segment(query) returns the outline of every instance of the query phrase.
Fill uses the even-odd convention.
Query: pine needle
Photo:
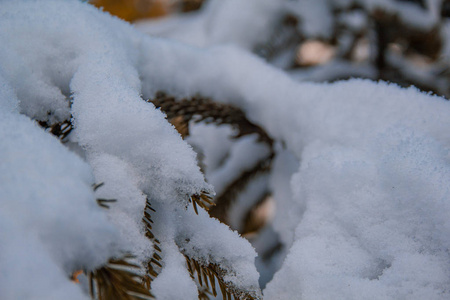
[[[146,275],[142,278],[142,282],[147,289],[151,291],[151,284],[153,280],[157,277],[160,272],[162,268],[162,259],[160,255],[161,253],[160,243],[158,239],[156,239],[152,231],[152,227],[153,221],[151,218],[151,212],[156,212],[151,206],[151,205],[149,200],[147,196],[146,202],[146,206],[144,210],[143,222],[144,222],[146,232],[146,236],[153,241],[154,252],[152,258],[147,261],[146,266]]]
[[[192,195],[189,199],[189,200],[193,205],[194,210],[197,215],[198,215],[198,210],[197,205],[206,210],[207,212],[210,208],[216,204],[212,201],[212,197],[206,192],[204,192],[199,195],[197,194]]]
[[[132,256],[126,256],[120,259],[110,259],[107,264],[95,270],[88,273],[91,299],[106,300],[110,300],[112,299],[123,300],[153,299],[154,298],[147,288],[142,285],[143,277],[136,272],[140,269],[140,267],[127,261]]]
[[[261,142],[267,144],[270,149],[269,156],[257,162],[253,168],[241,173],[227,186],[222,194],[217,197],[214,203],[209,195],[193,195],[190,197],[195,213],[198,214],[198,206],[206,210],[215,205],[210,211],[210,215],[227,224],[227,213],[232,203],[240,192],[259,174],[270,171],[271,166],[271,162],[274,156],[273,145],[273,140],[262,128],[248,120],[244,111],[239,108],[229,104],[215,102],[209,98],[197,97],[179,100],[173,97],[168,96],[161,92],[157,94],[155,99],[148,100],[167,115],[168,120],[173,123],[183,137],[189,135],[188,125],[190,121],[197,122],[213,123],[217,125],[228,124],[237,130],[237,134],[233,138],[238,138],[250,134],[256,134]]]
[[[96,190],[104,185],[104,182],[100,182],[102,183],[94,184],[93,183],[92,187],[95,192]]]
[[[63,142],[67,141],[66,140],[66,139],[73,129],[73,126],[71,121],[69,120],[65,120],[65,121],[57,123],[51,124],[47,121],[38,121],[38,124],[52,134],[57,137]]]
[[[224,283],[223,277],[226,272],[220,268],[220,266],[216,264],[203,265],[198,261],[185,255],[186,262],[188,270],[192,279],[196,280],[198,287],[198,296],[200,300],[206,300],[214,298],[218,295],[216,287],[216,280],[218,283],[224,300],[231,299],[239,300],[243,299],[254,300],[261,300],[254,292],[245,291],[237,288],[228,283]]]
[[[269,172],[271,169],[272,162],[274,155],[273,151],[269,156],[261,160],[251,169],[243,172],[227,186],[222,194],[216,197],[216,204],[210,211],[210,215],[215,218],[227,224],[227,213],[231,205],[235,200],[240,192],[244,190],[253,179],[257,176],[261,174]]]
[[[108,203],[112,203],[117,202],[117,199],[113,199],[97,198],[96,201],[99,206],[103,208],[109,209],[109,207]],[[98,189],[104,185],[104,183],[102,182],[98,184],[93,184],[92,187],[94,192],[98,190]]]
[[[117,199],[109,199],[97,198],[96,200],[98,205],[101,207],[108,209],[109,209],[109,205],[106,204],[108,203],[112,203],[117,202]]]
[[[245,113],[239,108],[229,104],[215,102],[208,98],[198,97],[194,97],[187,99],[177,100],[161,92],[154,99],[150,99],[146,102],[152,102],[156,108],[160,108],[166,114],[168,119],[175,124],[176,127],[182,129],[181,134],[185,136],[190,133],[185,128],[190,121],[198,122],[213,123],[217,125],[229,124],[235,128],[238,132],[236,138],[251,134],[257,134],[260,141],[265,143],[272,147],[273,143],[273,139],[259,126],[253,123],[247,119]]]

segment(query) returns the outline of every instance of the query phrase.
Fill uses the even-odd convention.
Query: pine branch
[[[38,121],[38,123],[41,127],[45,129],[55,136],[59,138],[62,142],[65,142],[67,137],[71,132],[73,130],[73,126],[71,121],[69,120],[65,120],[65,121],[57,123],[51,124],[47,121]]]
[[[160,241],[156,239],[152,231],[152,227],[153,221],[150,214],[152,212],[156,212],[151,206],[151,205],[149,200],[147,196],[146,202],[146,206],[144,212],[143,221],[145,225],[147,239],[148,238],[153,241],[154,252],[152,258],[147,261],[146,266],[146,275],[142,278],[142,282],[147,289],[151,291],[151,284],[154,279],[158,276],[162,268],[162,259],[160,255],[161,254]]]
[[[223,278],[226,273],[219,265],[211,263],[205,266],[198,261],[185,255],[186,262],[188,270],[192,279],[197,282],[199,297],[200,300],[213,298],[218,295],[217,291],[216,282],[217,281],[224,300],[230,299],[241,300],[256,300],[260,298],[253,293],[248,291],[244,291],[229,284],[224,282]]]
[[[160,92],[155,99],[146,101],[153,103],[156,108],[160,108],[166,114],[169,121],[173,122],[174,118],[178,118],[176,123],[182,123],[187,124],[191,121],[197,122],[213,123],[217,125],[229,124],[239,132],[233,138],[237,138],[251,134],[257,134],[260,141],[272,146],[273,142],[272,138],[259,126],[249,121],[242,110],[232,105],[215,102],[208,98],[196,97],[185,99],[177,100],[173,97],[166,96],[165,94]],[[186,135],[190,134],[187,131]]]
[[[169,121],[173,124],[183,137],[189,135],[189,127],[188,125],[190,121],[197,122],[213,123],[219,126],[227,123],[237,130],[237,134],[233,138],[238,138],[250,134],[257,134],[259,141],[267,144],[271,150],[271,154],[266,158],[260,161],[251,169],[242,173],[226,188],[224,193],[215,199],[215,205],[210,212],[211,216],[215,217],[226,223],[226,214],[236,195],[244,189],[252,179],[261,173],[269,172],[274,154],[272,149],[273,140],[262,128],[248,120],[244,112],[240,109],[229,104],[217,103],[208,98],[196,97],[178,100],[161,92],[156,95],[156,99],[147,101],[152,103],[166,114]],[[195,195],[190,198],[193,205],[195,212],[198,213],[197,204],[208,211],[209,206],[214,204],[209,196],[206,197]]]
[[[94,191],[94,192],[98,190],[98,189],[104,185],[104,182],[100,182],[102,183],[94,184],[93,183],[92,187]]]
[[[209,211],[210,207],[212,207],[216,204],[212,201],[212,197],[206,192],[203,192],[203,193],[199,195],[195,194],[190,197],[189,202],[191,202],[193,205],[194,210],[196,214],[198,214],[198,210],[197,205],[199,205],[199,206],[207,211]]]
[[[243,219],[243,223],[241,228],[239,231],[242,236],[246,237],[252,234],[257,232],[266,225],[267,219],[263,217],[258,213],[261,209],[267,202],[271,193],[265,192],[246,213]]]
[[[111,199],[97,198],[96,200],[98,205],[103,208],[109,209],[109,205],[106,203],[110,203],[117,202],[117,199]]]
[[[108,203],[112,203],[117,202],[117,199],[110,199],[100,198],[96,198],[96,201],[99,206],[103,208],[109,209],[109,207]],[[102,182],[98,184],[93,184],[92,187],[94,191],[94,193],[98,189],[104,185],[104,183]]]
[[[216,205],[210,210],[210,215],[216,218],[225,223],[227,223],[227,213],[230,207],[235,200],[238,194],[248,186],[252,179],[259,175],[270,171],[274,155],[273,151],[268,157],[261,160],[251,169],[240,174],[240,176],[233,181],[225,188],[223,193],[217,197],[215,201]]]
[[[107,264],[95,270],[88,273],[91,299],[106,300],[116,299],[119,300],[127,300],[150,299],[154,298],[152,294],[142,285],[143,277],[138,274],[139,266],[129,262],[128,260],[134,258],[133,256],[127,255],[119,259],[110,259]]]
[[[119,259],[110,259],[107,264],[93,271],[86,272],[89,280],[90,294],[92,299],[103,300],[109,300],[113,299],[124,300],[153,299],[154,298],[150,291],[143,283],[145,280],[145,276],[141,276],[139,271],[141,267],[135,264],[128,262],[135,256],[128,254]],[[116,199],[111,199],[97,198],[96,200],[98,205],[103,208],[109,208],[108,203],[116,202]],[[71,280],[78,283],[77,276],[83,271],[76,271],[71,275]],[[91,185],[94,192],[104,185],[102,181],[101,183]]]

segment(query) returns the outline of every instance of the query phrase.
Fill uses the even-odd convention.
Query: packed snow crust
[[[329,84],[298,83],[239,47],[221,46],[200,49],[171,40],[148,37],[129,25],[79,1],[5,1],[0,4],[0,160],[0,299],[86,299],[83,289],[69,281],[68,276],[78,269],[98,267],[112,257],[131,251],[142,262],[152,254],[151,242],[145,238],[141,220],[147,196],[155,209],[153,233],[161,240],[164,266],[151,291],[160,299],[197,299],[196,288],[184,265],[183,253],[204,263],[218,263],[227,273],[226,280],[241,289],[257,290],[258,275],[254,263],[256,253],[246,241],[203,211],[196,215],[188,202],[188,195],[213,190],[199,170],[193,150],[168,123],[161,112],[142,100],[162,90],[176,96],[202,95],[240,106],[251,120],[265,128],[277,142],[275,164],[269,180],[277,206],[272,229],[279,234],[287,255],[280,269],[264,290],[264,299],[448,299],[450,295],[449,145],[450,107],[445,99],[422,93],[414,88],[403,89],[389,83],[354,80]],[[33,121],[58,122],[72,117],[75,128],[68,144],[77,151],[72,152]],[[219,169],[220,154],[211,148],[216,166],[208,176],[216,179],[218,188],[228,179],[218,179],[243,164],[238,161]],[[118,199],[107,212],[94,202],[97,197]],[[264,151],[241,140],[234,146],[263,155]],[[92,183],[106,183],[94,193]],[[227,140],[224,147],[232,147]]]

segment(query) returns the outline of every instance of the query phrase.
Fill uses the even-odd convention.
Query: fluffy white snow
[[[154,234],[160,238],[164,264],[160,277],[154,282],[153,293],[163,299],[177,298],[196,299],[195,285],[187,273],[180,251],[204,263],[219,263],[226,272],[225,279],[237,287],[257,292],[258,275],[254,265],[255,252],[246,241],[202,211],[195,215],[187,200],[189,195],[212,189],[203,179],[192,150],[165,120],[163,114],[141,99],[162,90],[177,96],[203,95],[241,107],[252,121],[267,129],[277,142],[277,155],[270,181],[277,207],[273,225],[288,253],[282,266],[264,291],[265,299],[448,299],[450,295],[449,147],[450,105],[444,99],[386,83],[357,80],[328,84],[296,83],[284,73],[269,66],[247,52],[229,46],[200,49],[169,40],[147,37],[126,24],[78,1],[3,1],[0,6],[0,215],[0,298],[84,299],[83,290],[69,281],[70,272],[85,267],[95,267],[123,251],[136,252],[142,262],[151,254],[151,243],[144,239],[140,213],[148,196],[154,207]],[[42,130],[31,119],[54,122],[68,118],[72,114],[75,128],[69,140],[81,147],[85,160],[68,151],[58,140]],[[236,160],[228,168],[219,164],[224,151],[211,159],[217,167],[209,174],[230,174],[247,162]],[[102,196],[119,200],[108,212],[98,207],[94,198]],[[91,184],[101,181],[106,183],[94,195]],[[244,140],[236,143],[245,152],[253,147]],[[238,148],[225,143],[231,153]],[[172,282],[180,282],[179,288],[174,288]]]
[[[267,66],[248,54],[232,48],[216,48],[200,55],[194,51],[184,58],[197,65],[196,79],[190,80],[178,80],[170,88],[181,95],[196,91],[216,99],[227,100],[245,109],[250,117],[264,126],[275,138],[283,141],[300,162],[300,167],[291,179],[292,201],[284,199],[277,207],[276,225],[283,229],[281,235],[289,242],[289,230],[295,241],[285,264],[265,292],[267,298],[283,299],[297,297],[299,290],[279,286],[287,282],[301,290],[306,299],[320,295],[324,300],[337,294],[345,298],[358,298],[367,286],[376,285],[377,295],[390,299],[405,297],[419,299],[425,295],[437,299],[447,299],[449,286],[447,270],[449,266],[448,245],[449,223],[444,216],[448,213],[448,188],[445,184],[449,168],[447,152],[450,140],[447,133],[450,106],[444,99],[421,93],[415,88],[403,89],[386,83],[355,80],[328,85],[294,83],[284,74]],[[167,77],[185,78],[193,69],[180,63],[175,73],[166,73]],[[429,264],[427,276],[411,275],[422,272],[423,264]],[[395,262],[418,256],[407,264],[402,262],[398,270]],[[176,57],[176,49],[166,44],[166,48]],[[215,69],[205,69],[209,62],[215,65]],[[277,296],[282,288],[285,296]],[[298,214],[285,219],[296,210]],[[310,238],[321,242],[309,243]],[[296,251],[299,245],[303,246],[302,251]],[[288,219],[291,227],[285,225]],[[348,280],[353,287],[348,288]]]
[[[204,6],[201,11],[157,20],[146,20],[137,22],[136,27],[140,30],[154,36],[159,36],[168,37],[192,45],[203,47],[220,44],[229,44],[238,45],[243,48],[251,50],[255,44],[266,42],[267,32],[270,32],[275,22],[278,21],[279,15],[283,8],[278,1],[268,0],[248,0],[244,1],[236,0],[211,0],[205,2]]]
[[[146,75],[140,68],[145,55],[152,55],[150,45],[153,41],[123,22],[85,3],[49,0],[45,1],[5,1],[0,4],[0,69],[2,73],[1,125],[1,202],[2,226],[8,230],[1,234],[2,254],[1,289],[2,299],[66,298],[64,293],[83,299],[82,288],[71,283],[68,277],[79,268],[90,270],[123,253],[132,253],[142,263],[153,253],[152,244],[145,236],[142,220],[146,198],[173,214],[172,218],[184,218],[183,224],[167,223],[152,232],[158,236],[166,232],[160,228],[169,227],[173,239],[167,243],[167,258],[162,271],[163,275],[152,291],[157,295],[170,295],[171,282],[191,282],[191,297],[180,290],[187,298],[196,299],[195,287],[186,270],[181,254],[173,255],[176,235],[188,237],[196,234],[185,231],[191,222],[201,228],[215,228],[215,234],[229,236],[226,240],[202,240],[202,251],[196,253],[198,260],[223,262],[227,280],[244,289],[257,290],[257,274],[254,264],[255,253],[250,244],[218,222],[205,216],[201,219],[184,207],[189,206],[189,196],[205,192],[213,193],[212,187],[205,182],[196,161],[196,154],[165,119],[165,115],[141,98],[142,77]],[[71,118],[75,128],[69,137],[70,147],[77,150],[85,160],[70,152],[55,138],[46,133],[28,118],[53,124]],[[215,256],[213,250],[237,242],[242,250],[238,260],[233,258],[234,254],[223,251]],[[117,199],[107,211],[97,205],[95,198]],[[94,196],[92,184],[104,182]],[[28,278],[30,283],[24,288],[23,280]],[[36,251],[29,255],[25,246]]]
[[[68,279],[72,272],[79,269],[96,267],[104,262],[110,257],[116,255],[123,245],[118,238],[117,229],[110,224],[101,208],[97,206],[91,186],[93,178],[88,165],[74,154],[65,149],[56,138],[50,136],[25,116],[19,115],[15,106],[18,101],[12,89],[0,74],[0,167],[0,295],[1,299],[82,299],[86,297]]]

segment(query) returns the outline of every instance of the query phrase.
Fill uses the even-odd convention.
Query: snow
[[[236,239],[236,233],[220,222],[207,222],[211,219],[205,211],[201,211],[197,217],[188,219],[188,215],[184,215],[176,221],[179,228],[176,238],[177,243],[189,257],[196,259],[206,264],[218,264],[225,273],[224,280],[233,284],[233,286],[239,289],[247,290],[256,296],[259,294],[258,280],[259,274],[254,271],[254,261],[256,254],[254,250],[246,240],[242,239]],[[191,208],[189,211],[192,217],[195,212]]]
[[[104,184],[98,188],[96,194],[97,198],[114,200],[116,202],[104,203],[109,206],[108,212],[108,216],[111,222],[117,225],[119,229],[121,237],[128,245],[133,245],[133,255],[141,259],[150,257],[153,252],[153,244],[145,235],[145,229],[142,221],[143,213],[146,203],[146,196],[138,187],[138,178],[130,165],[117,157],[106,154],[88,156],[88,161],[93,169],[96,182],[100,182]]]
[[[179,251],[177,246],[173,241],[163,241],[162,245],[164,250],[163,254],[163,258],[166,263],[163,269],[156,279],[152,283],[152,292],[157,299],[191,299],[193,300],[198,299],[198,293],[196,285],[189,275],[185,265],[186,262],[184,256]],[[174,279],[176,280],[176,284],[174,284]]]
[[[195,124],[190,124],[190,134],[187,138],[187,140],[194,148],[200,157],[200,160],[206,169],[203,171],[207,174],[217,170],[225,163],[234,142],[228,138],[233,135],[233,128],[229,125],[224,124],[218,127],[212,124],[193,123]],[[208,143],[203,143],[204,139],[208,141]],[[214,185],[216,192],[218,187]]]
[[[152,242],[146,238],[142,222],[143,210],[147,197],[163,216],[166,210],[171,219],[183,218],[183,223],[174,222],[155,227],[153,233],[159,237],[167,234],[169,240],[162,239],[161,248],[167,251],[161,278],[156,283],[154,292],[162,298],[177,294],[196,299],[195,286],[185,268],[184,259],[174,243],[177,236],[193,238],[199,234],[186,231],[185,227],[212,228],[215,234],[223,234],[227,239],[202,240],[202,252],[195,252],[199,261],[223,263],[226,280],[234,283],[235,287],[258,292],[258,276],[254,264],[256,254],[249,243],[209,216],[197,217],[190,206],[189,196],[205,192],[214,195],[213,187],[206,183],[197,165],[196,155],[192,149],[166,120],[164,115],[141,97],[144,71],[140,69],[145,55],[152,55],[152,40],[134,30],[130,25],[99,11],[85,2],[48,0],[44,1],[4,1],[0,6],[0,42],[2,46],[0,62],[2,92],[0,96],[1,112],[1,198],[2,228],[8,228],[8,232],[1,234],[2,254],[1,291],[2,299],[68,298],[60,295],[69,293],[73,299],[85,299],[85,287],[75,285],[68,279],[73,272],[82,269],[92,270],[107,262],[109,258],[131,253],[136,257],[137,263],[145,263],[153,253]],[[31,120],[38,120],[51,124],[72,118],[74,127],[66,147]],[[213,254],[216,249],[225,249],[224,244],[239,244],[242,250],[235,259],[232,252],[218,252],[217,257]],[[98,206],[96,198],[116,199],[107,210]],[[23,287],[23,278],[29,278],[31,283],[38,277],[36,283]],[[173,282],[183,283],[178,291],[172,291]],[[93,183],[105,183],[94,194]],[[22,250],[22,245],[36,250],[31,254]]]
[[[244,1],[236,0],[212,0],[206,2],[203,9],[199,12],[190,13],[189,15],[175,16],[160,20],[140,21],[135,25],[138,29],[154,36],[162,36],[171,38],[182,42],[200,47],[222,44],[231,44],[238,45],[245,49],[252,49],[256,44],[265,42],[266,34],[277,20],[279,13],[283,9],[277,1],[267,0],[248,0]]]
[[[5,299],[61,299],[84,299],[85,297],[67,278],[73,271],[87,267],[95,267],[105,262],[108,257],[117,255],[122,246],[117,231],[108,221],[101,208],[97,206],[91,186],[93,177],[87,164],[83,162],[75,155],[64,148],[57,139],[49,135],[27,118],[18,114],[15,105],[18,101],[11,88],[0,75],[0,138],[2,142],[0,146],[0,221],[0,262],[2,266],[0,274],[0,298]]]
[[[223,269],[225,282],[259,297],[258,276],[255,266],[256,252],[247,241],[202,210],[196,215],[188,200],[190,195],[213,191],[198,167],[194,151],[165,119],[164,114],[143,100],[161,90],[178,97],[198,94],[240,107],[252,122],[266,129],[276,142],[273,172],[254,186],[270,185],[276,204],[274,222],[264,233],[269,240],[278,234],[285,252],[264,267],[263,282],[269,281],[276,266],[282,265],[263,291],[265,299],[448,299],[450,291],[450,257],[449,146],[450,106],[444,99],[421,92],[414,88],[403,89],[393,84],[356,79],[329,84],[296,82],[289,75],[266,64],[247,51],[259,38],[254,32],[266,32],[270,22],[253,23],[255,16],[279,10],[273,1],[247,1],[229,29],[220,25],[229,21],[240,1],[225,1],[225,10],[219,10],[219,1],[211,2],[201,17],[211,22],[211,41],[200,36],[194,44],[219,46],[199,48],[169,39],[148,37],[127,24],[79,1],[3,1],[0,6],[0,216],[0,244],[0,299],[86,299],[83,289],[68,280],[71,273],[80,269],[92,269],[123,253],[130,252],[142,263],[152,255],[152,242],[146,238],[141,220],[147,197],[155,210],[153,232],[161,242],[163,269],[152,285],[152,292],[160,299],[197,299],[196,287],[185,267],[183,253],[204,264],[217,264]],[[195,126],[190,141],[205,154],[207,180],[221,191],[231,177],[267,154],[267,150],[251,136],[232,142],[228,141],[229,128],[223,127],[216,136],[209,127]],[[72,151],[38,126],[36,120],[53,123],[73,117],[74,129],[69,138]],[[117,199],[108,210],[100,208],[94,200],[99,197]],[[94,192],[92,185],[100,182],[105,184]],[[251,23],[248,33],[239,30]],[[238,207],[248,207],[243,198]],[[255,6],[264,11],[252,14]]]
[[[257,138],[254,134],[253,136],[244,137],[235,143],[230,150],[225,164],[224,164],[219,168],[208,173],[207,174],[209,182],[214,186],[216,191],[218,194],[222,193],[228,184],[230,184],[234,174],[238,174],[249,169],[262,159],[268,156],[269,152],[267,147],[260,143],[256,143]]]
[[[362,64],[351,63],[347,62],[337,59],[326,64],[313,67],[306,69],[295,70],[289,71],[289,74],[295,79],[299,81],[305,81],[322,82],[331,80],[339,78],[350,78],[354,77],[365,78],[376,78],[377,73],[374,67],[370,65]]]
[[[292,178],[291,185],[295,186],[294,199],[303,199],[306,207],[302,220],[295,230],[296,240],[291,248],[282,268],[265,290],[265,299],[286,299],[286,295],[293,295],[297,292],[305,298],[329,299],[333,297],[346,299],[448,299],[449,274],[448,269],[448,242],[441,234],[448,231],[449,225],[441,210],[448,210],[448,188],[444,183],[448,178],[448,169],[431,167],[430,162],[441,162],[443,167],[449,162],[436,144],[413,135],[407,130],[399,130],[381,136],[377,142],[381,146],[381,164],[374,163],[367,153],[336,146],[323,149],[323,145],[317,145],[305,150],[304,158],[299,172]],[[280,294],[280,284],[298,287],[298,289]],[[327,167],[327,177],[318,176]],[[430,183],[423,185],[423,178],[430,178]],[[401,153],[403,159],[399,159],[397,153]],[[328,188],[320,190],[324,185]]]
[[[276,229],[283,244],[288,248],[291,246],[294,240],[294,230],[298,222],[301,218],[305,209],[303,202],[294,202],[291,188],[290,187],[290,180],[293,174],[298,170],[299,162],[297,158],[289,151],[285,149],[280,149],[277,153],[273,167],[273,174],[270,179],[270,185],[273,192],[273,196],[276,200],[276,212],[273,224]]]
[[[193,81],[176,81],[171,90],[181,94],[194,90],[217,99],[226,99],[246,110],[251,118],[270,131],[273,137],[283,141],[300,162],[297,175],[291,178],[292,204],[287,199],[285,204],[276,208],[280,219],[293,207],[300,207],[287,226],[283,224],[279,233],[289,241],[287,230],[294,234],[294,244],[284,265],[293,271],[284,273],[282,268],[265,292],[266,298],[276,297],[280,290],[280,284],[287,281],[305,291],[305,299],[322,292],[327,299],[337,292],[345,298],[362,291],[373,282],[384,298],[413,297],[420,298],[425,294],[438,299],[445,299],[449,284],[447,270],[450,263],[446,254],[448,225],[437,210],[427,211],[423,207],[435,206],[448,211],[447,188],[444,184],[448,167],[448,151],[449,139],[445,129],[450,125],[447,116],[450,108],[444,99],[421,93],[416,88],[403,89],[391,84],[359,80],[353,80],[327,85],[294,83],[284,74],[267,66],[244,52],[231,48],[215,48],[210,51],[216,58],[204,55],[203,60],[211,59],[216,65],[215,70],[202,70]],[[420,265],[409,264],[409,270],[397,270],[393,262],[407,254],[420,257]],[[408,286],[404,281],[412,281],[405,275],[417,273],[425,262],[441,276],[418,277]],[[434,167],[421,172],[424,157],[429,157],[429,161]],[[178,68],[173,76],[186,77],[190,69]],[[296,289],[287,289],[285,296],[277,299],[291,298],[298,294]],[[388,276],[384,277],[380,264],[390,264]],[[188,61],[195,62],[200,60],[193,51]],[[375,246],[383,250],[367,252],[366,248]],[[313,263],[302,260],[310,252]],[[327,273],[333,274],[330,282],[323,277]],[[350,281],[354,288],[346,289],[346,281]],[[419,153],[423,145],[434,145]],[[321,258],[328,264],[323,268],[319,262]],[[295,251],[297,245],[302,245],[302,251]],[[310,163],[315,171],[307,172]],[[340,208],[339,203],[349,203]],[[340,219],[333,214],[343,214]],[[302,230],[311,231],[301,235]],[[354,261],[353,255],[360,257]]]
[[[134,166],[141,177],[140,188],[150,193],[157,193],[151,186],[159,186],[162,190],[168,181],[179,182],[179,194],[190,195],[211,188],[203,183],[203,176],[197,171],[191,171],[197,168],[194,154],[165,120],[163,115],[140,98],[140,85],[138,75],[134,65],[137,50],[119,45],[114,41],[129,32],[132,28],[100,14],[112,26],[123,28],[110,37],[103,31],[114,32],[98,24],[99,28],[82,26],[86,22],[91,21],[95,24],[101,22],[88,14],[68,24],[63,21],[68,17],[56,10],[65,10],[68,3],[62,2],[49,7],[49,13],[55,13],[56,17],[50,21],[50,29],[44,35],[47,47],[38,51],[42,57],[42,63],[33,65],[35,53],[30,54],[31,58],[24,53],[22,60],[31,61],[26,67],[32,69],[34,73],[44,73],[47,66],[44,62],[57,54],[52,46],[53,43],[62,44],[67,41],[62,49],[71,48],[74,52],[73,59],[66,64],[52,67],[58,69],[50,75],[54,77],[72,71],[70,81],[66,83],[66,88],[72,92],[72,102],[71,109],[75,125],[75,141],[87,149],[88,153],[107,153],[118,156],[126,155],[122,158]],[[10,37],[23,31],[19,21],[28,17],[27,26],[46,27],[39,18],[32,24],[33,19],[37,18],[36,11],[40,11],[37,3],[29,3],[33,9],[22,11],[20,18],[3,18],[9,29],[7,32]],[[62,117],[59,113],[59,99],[55,99],[49,104],[39,104],[58,119]],[[56,84],[47,89],[45,85],[29,89],[34,96],[59,88]],[[21,110],[29,116],[42,120],[41,116],[27,111],[36,109],[21,101]],[[177,198],[170,186],[156,197],[165,196],[168,200]],[[11,39],[18,42],[7,46],[13,54],[17,48],[22,48],[23,39]],[[74,40],[61,39],[59,32],[80,37],[76,45]],[[180,164],[176,161],[163,157],[169,148],[176,158],[184,163]],[[96,12],[95,8],[80,4],[76,4],[91,13]],[[33,79],[22,78],[22,86],[29,82],[33,83]],[[4,10],[15,10],[4,4]],[[159,176],[150,176],[155,172],[159,172]],[[32,41],[26,41],[27,45],[33,45]],[[84,34],[80,34],[79,29],[84,29]],[[153,152],[152,156],[147,155],[148,151]],[[66,100],[65,105],[67,110],[69,106]],[[132,45],[133,40],[126,39]],[[118,139],[123,142],[117,144]]]
[[[333,20],[330,8],[328,4],[329,0],[298,0],[296,1],[287,1],[287,9],[299,19],[299,31],[304,33],[305,37],[317,37],[328,38],[331,36],[333,28]]]

